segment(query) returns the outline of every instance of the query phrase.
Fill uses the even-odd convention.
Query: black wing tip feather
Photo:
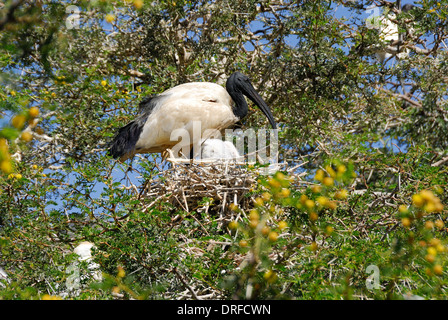
[[[116,159],[132,153],[135,149],[136,144],[140,136],[143,127],[139,125],[134,121],[121,128],[120,128],[117,134],[112,142],[108,152],[109,155]]]
[[[163,97],[159,95],[145,97],[139,104],[139,115],[136,119],[120,129],[112,142],[108,151],[108,155],[109,155],[116,159],[125,157],[131,155],[135,152],[135,147],[142,131],[144,125],[149,116]]]
[[[162,100],[164,96],[160,95],[152,95],[154,96],[149,96],[144,98],[139,104],[139,113],[148,115],[151,114],[154,109],[157,105],[161,98]]]

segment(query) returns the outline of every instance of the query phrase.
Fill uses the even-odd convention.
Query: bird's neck
[[[233,110],[234,115],[240,119],[244,118],[247,115],[248,111],[248,106],[246,101],[245,98],[241,92],[235,91],[229,91],[229,94],[234,102]]]

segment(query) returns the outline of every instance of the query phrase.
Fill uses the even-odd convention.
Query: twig
[[[178,271],[176,267],[175,266],[172,270],[176,275],[182,283],[182,284],[186,286],[186,287],[191,293],[196,300],[201,300],[201,298],[197,296],[196,292],[188,285],[182,276]]]

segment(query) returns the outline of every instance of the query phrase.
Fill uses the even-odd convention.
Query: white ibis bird
[[[201,142],[200,154],[196,157],[205,160],[234,160],[239,159],[240,155],[238,151],[234,145],[229,141],[224,141],[220,139],[207,139]]]
[[[87,268],[89,271],[93,279],[98,281],[102,280],[102,275],[100,269],[99,271],[100,265],[92,261],[93,259],[91,250],[95,247],[93,243],[85,241],[86,242],[82,242],[74,249],[74,253],[75,253],[79,256],[78,260],[81,261],[85,261],[88,263]]]
[[[172,141],[171,136],[176,129],[184,129],[189,133],[190,137],[194,137],[193,130],[193,122],[199,122],[201,126],[200,139],[204,138],[203,134],[208,130],[216,130],[221,131],[229,127],[245,117],[248,112],[248,106],[244,96],[247,97],[257,105],[268,119],[272,127],[276,130],[276,123],[269,108],[265,102],[253,87],[248,77],[236,71],[228,78],[225,89],[216,83],[204,82],[195,82],[178,85],[158,95],[144,99],[140,104],[139,113],[135,119],[120,129],[113,141],[109,150],[110,155],[123,161],[132,157],[138,153],[161,153],[177,144],[177,141]],[[199,142],[190,140],[190,145]]]
[[[379,37],[382,41],[382,44],[378,46],[378,50],[374,53],[377,59],[381,64],[393,56],[395,56],[399,59],[405,59],[409,54],[409,49],[399,50],[398,45],[389,45],[400,40],[400,35],[397,24],[390,20],[395,20],[396,18],[395,14],[389,12],[389,13],[380,17],[377,24],[377,28],[379,29]],[[412,10],[415,6],[411,4],[407,4],[402,7],[401,12],[408,12]],[[389,50],[385,49],[390,46]]]

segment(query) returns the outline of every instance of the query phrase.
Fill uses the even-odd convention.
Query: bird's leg
[[[176,158],[173,153],[173,151],[169,148],[168,148],[162,152],[162,158],[165,162],[166,161],[169,159],[171,160],[176,159]]]
[[[168,160],[167,159],[170,155],[168,151],[168,150],[172,151],[169,149],[165,149],[167,150],[162,151],[162,160],[164,161]]]

